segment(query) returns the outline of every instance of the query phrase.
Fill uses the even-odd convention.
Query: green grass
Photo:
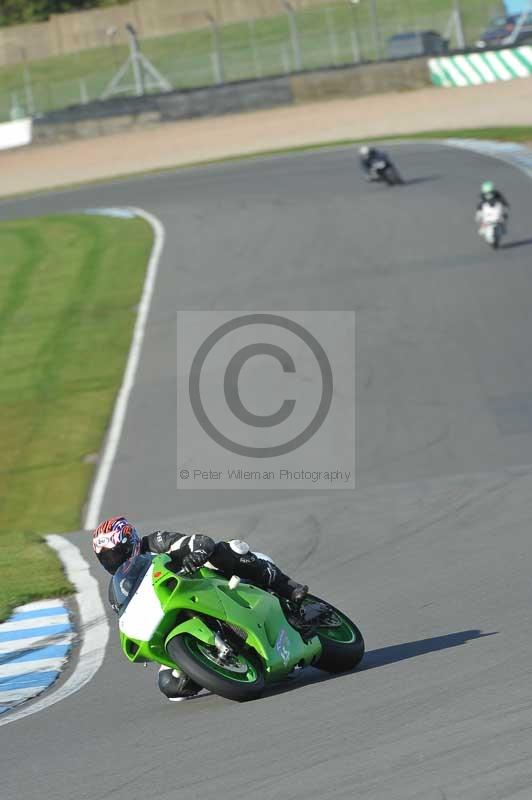
[[[383,54],[387,38],[400,31],[416,29],[433,29],[445,33],[453,0],[377,0],[380,46],[375,41],[370,13],[370,3],[365,1],[355,6],[343,0],[301,11],[297,15],[303,69],[308,69],[354,62],[358,49],[361,60],[372,60]],[[29,63],[25,72],[22,65],[0,69],[0,118],[8,118],[15,94],[19,105],[28,106],[32,94],[35,111],[42,112],[81,102],[84,97],[97,99],[128,54],[125,45],[113,47],[102,39],[102,47],[67,56]],[[225,77],[228,81],[281,74],[295,68],[287,15],[283,14],[277,17],[224,26],[220,31]],[[215,79],[212,58],[213,42],[210,28],[142,41],[143,51],[175,88],[211,85]],[[501,0],[461,0],[463,23],[467,41],[472,44],[485,27],[493,12],[501,11]]]
[[[0,250],[2,254],[0,285],[0,456],[0,619],[4,618],[13,606],[30,600],[69,593],[71,589],[54,554],[43,542],[43,534],[77,529],[94,468],[86,457],[99,451],[125,365],[152,239],[150,228],[144,220],[122,220],[96,216],[72,215],[0,223]]]
[[[400,137],[408,139],[447,138],[460,138],[483,139],[508,142],[527,143],[532,143],[532,126],[518,126],[514,127],[475,128],[456,130],[443,130],[415,133]]]

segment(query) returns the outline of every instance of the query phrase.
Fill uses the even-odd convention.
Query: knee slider
[[[196,693],[201,688],[192,681],[183,673],[162,666],[158,674],[158,684],[159,688],[164,695],[171,699],[190,696]]]

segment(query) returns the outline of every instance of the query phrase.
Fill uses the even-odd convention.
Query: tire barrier
[[[429,60],[429,72],[433,84],[443,87],[464,87],[528,77],[532,76],[532,46],[527,45],[518,48],[484,52],[478,52],[446,57],[433,58]]]

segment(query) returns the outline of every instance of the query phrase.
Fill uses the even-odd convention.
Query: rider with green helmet
[[[491,181],[482,182],[480,199],[477,208],[479,212],[486,203],[493,206],[497,203],[501,203],[507,212],[509,210],[510,206],[508,202],[502,193],[496,189],[494,183]]]

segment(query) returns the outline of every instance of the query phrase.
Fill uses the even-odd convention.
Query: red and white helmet
[[[93,534],[93,549],[102,566],[110,573],[114,574],[120,565],[129,559],[139,554],[141,549],[141,541],[137,531],[124,517],[117,516],[104,521],[96,529]]]

